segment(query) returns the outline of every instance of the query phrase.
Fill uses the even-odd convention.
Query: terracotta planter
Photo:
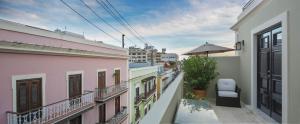
[[[206,90],[199,90],[193,89],[193,93],[194,93],[196,99],[200,99],[205,98],[207,93],[206,94]]]

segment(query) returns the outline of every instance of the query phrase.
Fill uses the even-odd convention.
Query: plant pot
[[[199,100],[200,99],[205,98],[207,93],[206,94],[206,90],[203,90],[193,89],[193,92],[195,96],[195,98]]]

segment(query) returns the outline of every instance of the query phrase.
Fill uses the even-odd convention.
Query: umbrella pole
[[[207,54],[207,58],[208,56],[208,51],[206,52]]]

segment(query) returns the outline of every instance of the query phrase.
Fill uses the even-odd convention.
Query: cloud
[[[237,15],[240,13],[241,9],[240,4],[241,0],[182,0],[178,1],[168,0],[158,7],[153,7],[136,5],[136,3],[142,4],[143,2],[132,3],[137,6],[129,6],[129,1],[109,0],[129,22],[134,28],[138,32],[148,41],[159,49],[162,48],[167,48],[168,50],[175,49],[179,52],[188,48],[201,45],[206,41],[217,43],[234,41],[234,33],[229,28],[236,20]],[[0,18],[2,18],[34,26],[45,28],[51,30],[58,28],[62,29],[66,26],[68,31],[71,31],[80,34],[84,33],[86,37],[92,40],[102,41],[111,44],[120,46],[120,42],[116,42],[94,27],[89,24],[75,13],[60,2],[60,0],[43,1],[27,0],[0,0]],[[113,30],[108,26],[102,22],[78,0],[64,0],[78,11],[96,24],[102,29],[113,36],[121,40],[121,34]],[[132,45],[136,44],[142,46],[142,43],[139,41],[120,25],[97,3],[93,0],[83,0],[89,5],[102,17],[103,17],[111,24],[121,31],[125,33],[127,38],[131,39],[134,43],[129,42],[126,38],[126,45]],[[156,3],[161,1],[152,1]]]
[[[217,6],[214,5],[216,1],[212,2],[203,2],[200,0],[189,0],[191,9],[187,10],[179,11],[181,10],[175,10],[175,12],[171,12],[172,14],[165,15],[159,14],[160,12],[151,11],[155,14],[148,15],[153,18],[157,18],[161,19],[160,22],[150,24],[146,23],[141,23],[135,26],[137,30],[147,37],[150,36],[160,36],[178,34],[191,34],[189,33],[198,34],[207,34],[216,35],[213,33],[221,34],[220,30],[221,31],[228,30],[231,25],[235,20],[240,11],[240,7],[237,3],[227,7],[226,2],[222,2]]]

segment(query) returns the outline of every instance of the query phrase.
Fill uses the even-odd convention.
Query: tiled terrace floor
[[[219,120],[224,124],[262,124],[276,124],[276,122],[267,117],[263,117],[265,116],[261,113],[255,113],[246,108],[242,105],[244,107],[240,108],[226,107],[219,106],[215,106],[215,100],[211,99],[209,99],[210,103],[211,103],[212,107],[216,114]]]

